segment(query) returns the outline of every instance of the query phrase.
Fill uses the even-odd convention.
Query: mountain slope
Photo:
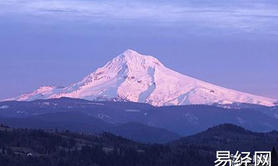
[[[267,98],[253,95],[221,87],[202,81],[193,78],[176,72],[164,66],[160,61],[153,57],[142,55],[132,50],[126,50],[125,52],[116,57],[105,65],[89,75],[79,82],[75,83],[64,88],[50,87],[42,87],[29,94],[25,94],[15,98],[9,99],[10,100],[28,101],[38,99],[58,98],[63,97],[79,98],[91,100],[126,100],[136,102],[148,103],[155,106],[172,105],[203,104],[220,104],[243,103],[257,104],[269,106],[273,106],[277,101]]]

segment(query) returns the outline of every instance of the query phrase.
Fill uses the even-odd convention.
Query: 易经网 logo
[[[241,152],[237,151],[235,154],[231,154],[230,151],[217,151],[216,154],[216,160],[214,161],[215,165],[216,166],[271,166],[271,152],[269,151],[255,151],[254,155],[252,157],[250,152]]]

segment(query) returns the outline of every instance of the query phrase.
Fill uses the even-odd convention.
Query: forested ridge
[[[215,155],[215,148],[210,143],[211,139],[208,140],[201,143],[202,140],[193,139],[192,136],[187,139],[187,137],[171,143],[165,144],[145,144],[137,143],[109,133],[104,133],[97,135],[88,135],[80,133],[73,133],[69,131],[64,131],[50,130],[46,131],[42,130],[26,129],[16,129],[1,125],[0,136],[0,160],[1,166],[86,166],[180,166],[184,165],[189,166],[195,166],[214,165]],[[210,133],[215,134],[221,132],[225,129],[230,128],[231,132],[244,134],[244,131],[236,126],[227,125],[226,125],[210,129],[202,134],[196,136],[200,137],[205,134],[209,137]],[[274,141],[278,139],[274,136],[278,133],[270,133]],[[272,143],[270,143],[265,147],[270,147]],[[255,139],[260,140],[259,136]],[[222,142],[224,141],[218,138]]]

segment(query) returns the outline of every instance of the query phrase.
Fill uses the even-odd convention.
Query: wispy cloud
[[[0,2],[0,15],[21,15],[41,17],[48,17],[52,19],[72,21],[81,20],[88,22],[95,22],[99,21],[104,22],[137,21],[139,20],[154,23],[165,23],[169,25],[174,25],[174,23],[185,24],[189,24],[202,26],[206,26],[214,28],[231,28],[246,31],[266,31],[269,33],[277,33],[278,32],[276,20],[278,20],[278,9],[276,4],[258,3],[242,4],[224,5],[202,5],[194,3],[165,3],[142,1],[135,1],[131,2],[121,1],[107,1],[71,0],[8,0]]]

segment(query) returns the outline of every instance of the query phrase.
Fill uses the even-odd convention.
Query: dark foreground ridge
[[[0,130],[0,160],[1,166],[79,166],[77,165],[86,166],[184,166],[205,166],[214,165],[215,155],[215,150],[231,150],[232,153],[236,150],[243,151],[265,150],[269,151],[274,148],[278,149],[278,132],[258,133],[252,132],[231,124],[224,124],[209,129],[201,133],[192,136],[186,137],[168,144],[144,144],[135,142],[112,134],[106,133],[95,135],[90,135],[78,134],[67,131],[60,132],[56,131],[49,131],[29,129],[14,129],[1,125]],[[273,159],[273,165],[278,162]]]

